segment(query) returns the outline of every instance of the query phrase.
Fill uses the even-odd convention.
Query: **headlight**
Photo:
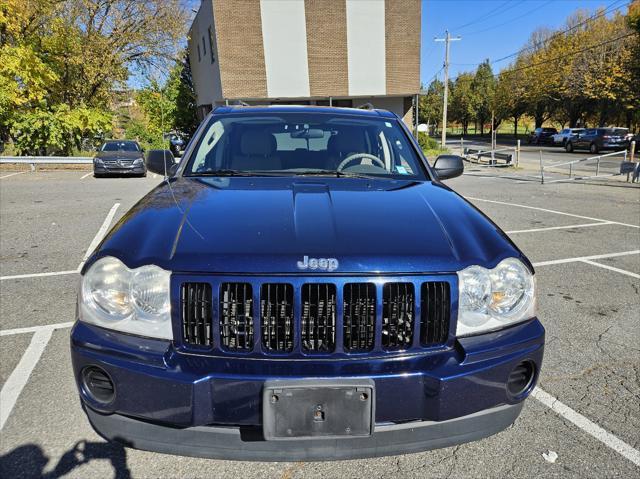
[[[144,158],[136,158],[133,163],[134,165],[138,165],[142,164],[144,160],[142,159]]]
[[[520,260],[513,258],[508,258],[499,263],[494,269],[489,270],[479,266],[472,266],[458,272],[459,286],[459,307],[457,327],[457,336],[476,334],[499,329],[512,324],[529,319],[535,315],[535,279],[528,269]]]
[[[119,259],[112,257],[103,257],[91,266],[82,279],[80,299],[80,320],[103,327],[129,333],[158,338],[173,339],[170,309],[170,273],[155,265],[148,265],[132,270],[128,269]]]

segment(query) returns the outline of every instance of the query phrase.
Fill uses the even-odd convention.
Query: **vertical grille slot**
[[[414,287],[412,283],[386,283],[383,287],[383,305],[382,328],[382,345],[384,349],[406,349],[411,346],[413,338],[415,307],[415,300]]]
[[[261,286],[260,307],[261,326],[262,336],[262,345],[266,350],[278,352],[290,352],[293,348],[293,332],[294,328],[293,305],[293,288],[291,284],[275,283],[266,283]]]
[[[220,315],[219,319],[220,337],[221,344],[227,349],[237,351],[246,351],[253,349],[253,336],[254,332],[252,306],[253,306],[252,289],[251,285],[247,283],[222,283],[220,287]]]
[[[181,284],[181,304],[183,341],[187,344],[201,346],[212,346],[212,292],[211,285],[207,283],[201,283],[189,282]]]
[[[421,291],[421,343],[426,346],[445,343],[449,333],[450,311],[450,286],[448,282],[428,282],[422,284]]]
[[[375,342],[376,302],[376,288],[374,283],[349,283],[344,285],[343,296],[343,343],[345,351],[352,352],[362,352],[372,350]]]
[[[336,314],[336,287],[332,284],[304,284],[302,288],[301,329],[302,347],[305,351],[320,352],[332,352],[335,348]]]

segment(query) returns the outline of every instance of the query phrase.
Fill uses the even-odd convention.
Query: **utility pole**
[[[448,96],[448,78],[449,56],[449,45],[451,41],[457,41],[461,40],[461,37],[451,37],[450,33],[447,29],[446,33],[445,38],[435,38],[434,41],[439,42],[445,42],[445,50],[444,73],[444,100],[443,109],[442,132],[441,141],[443,149],[446,142],[447,110]]]

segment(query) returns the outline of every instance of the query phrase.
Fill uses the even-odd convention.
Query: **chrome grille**
[[[349,283],[344,286],[343,299],[343,342],[345,351],[354,352],[360,352],[369,351],[373,349],[375,342],[376,300],[376,285],[372,283]]]
[[[401,281],[385,280],[353,282],[336,277],[325,277],[323,282],[304,281],[305,277],[282,277],[280,282],[270,282],[271,277],[244,277],[238,282],[235,276],[211,276],[197,282],[190,282],[192,275],[186,276],[186,281],[179,281],[179,306],[175,314],[180,316],[181,338],[176,338],[184,348],[208,349],[212,353],[218,352],[263,354],[268,353],[289,354],[293,355],[322,353],[343,355],[402,351],[433,347],[446,343],[449,337],[450,323],[453,313],[451,302],[451,289],[455,283],[455,275],[438,276],[436,281],[427,281],[421,277],[403,277]],[[212,309],[214,298],[218,305]]]
[[[291,284],[277,283],[266,283],[261,286],[260,305],[260,312],[262,336],[262,345],[264,349],[276,352],[289,352],[293,350],[293,334],[294,328],[293,305],[293,288]]]
[[[199,346],[208,346],[212,345],[212,311],[211,307],[212,299],[212,292],[211,285],[207,283],[199,283],[191,282],[189,283],[183,283],[181,287],[181,301],[182,329],[183,341],[188,344]]]
[[[301,309],[301,332],[302,346],[303,350],[313,352],[332,352],[335,348],[336,318],[336,287],[332,284],[304,284],[302,288]]]
[[[449,333],[450,311],[450,286],[448,282],[427,282],[422,284],[421,299],[421,343],[426,346],[436,345],[446,342]]]
[[[221,344],[226,348],[232,350],[251,350],[253,347],[253,336],[254,332],[252,308],[253,304],[252,291],[251,284],[245,283],[222,283],[220,289],[220,315],[219,319],[220,337]]]
[[[386,283],[383,287],[382,337],[382,344],[383,348],[388,350],[395,349],[408,349],[411,345],[413,339],[415,302],[414,287],[412,283]]]

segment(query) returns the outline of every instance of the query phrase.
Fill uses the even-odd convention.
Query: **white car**
[[[568,139],[577,135],[585,130],[584,128],[564,128],[558,133],[552,136],[552,141],[554,145],[565,145]]]

